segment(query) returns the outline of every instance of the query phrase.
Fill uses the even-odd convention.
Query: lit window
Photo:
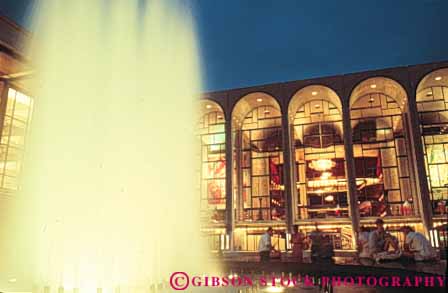
[[[337,218],[348,217],[347,184],[345,172],[345,159],[342,126],[342,115],[336,106],[325,99],[315,99],[300,106],[296,112],[293,123],[294,135],[297,189],[297,214],[299,219]]]
[[[11,88],[9,89],[0,143],[0,187],[3,192],[9,192],[17,190],[19,187],[18,179],[20,174],[23,157],[26,136],[31,116],[33,104],[33,99],[30,97],[22,93]]]
[[[427,175],[432,207],[434,215],[444,215],[448,213],[448,81],[444,80],[442,85],[432,83],[433,78],[425,78],[419,86],[417,94],[417,108],[419,113],[420,127],[425,158],[425,164]],[[441,76],[437,76],[433,79],[437,81],[442,80]],[[446,74],[447,69],[442,69]]]
[[[281,115],[279,108],[271,106],[258,106],[258,104],[253,104],[251,109],[245,112],[241,128],[234,129],[234,165],[235,169],[234,176],[234,191],[238,196],[237,207],[238,205],[238,221],[284,221],[286,216],[283,177],[283,165]],[[240,109],[237,104],[234,111],[236,112]]]
[[[200,173],[201,183],[201,202],[200,204],[202,223],[217,223],[224,222],[225,216],[226,201],[225,184],[226,169],[225,154],[225,123],[222,111],[212,110],[200,118],[198,132],[200,138],[201,148],[201,169]],[[212,106],[208,104],[206,108],[212,109]]]
[[[392,92],[380,91],[370,91],[352,97],[352,105],[350,109],[353,140],[353,148],[355,163],[356,187],[358,196],[360,217],[406,216],[414,214],[413,180],[411,176],[410,167],[407,133],[400,101],[404,100],[405,92],[394,82],[383,78],[380,82],[389,84],[384,88],[396,87],[397,91]],[[382,78],[375,78],[375,82]]]

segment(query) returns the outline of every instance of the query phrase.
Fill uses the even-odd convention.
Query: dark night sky
[[[205,91],[217,90],[346,73],[381,68],[448,60],[448,42],[447,23],[448,0],[372,0],[368,1],[354,0],[184,0],[192,2],[193,13],[196,20],[202,60]],[[15,21],[26,26],[24,19],[31,0],[0,0],[0,10]]]

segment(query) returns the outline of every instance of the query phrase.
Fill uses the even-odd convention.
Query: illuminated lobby
[[[273,245],[283,252],[290,250],[290,239],[294,224],[299,226],[299,230],[308,235],[317,228],[331,237],[336,254],[345,255],[356,250],[356,232],[362,226],[373,227],[376,219],[382,218],[388,231],[397,236],[403,246],[403,235],[398,231],[402,225],[409,225],[428,236],[433,246],[443,251],[447,246],[448,184],[448,62],[443,62],[371,71],[228,90],[203,94],[200,104],[201,114],[198,130],[201,146],[201,230],[211,249],[221,253],[248,253],[257,251],[259,238],[270,225],[274,228]]]

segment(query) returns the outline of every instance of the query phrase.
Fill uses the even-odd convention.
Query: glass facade
[[[207,112],[202,115],[199,122],[198,133],[200,137],[201,151],[201,169],[200,173],[201,183],[201,201],[200,205],[201,215],[201,221],[204,223],[223,223],[225,219],[226,197],[225,179],[226,173],[225,148],[225,121],[223,112],[217,105],[207,104],[205,108]]]
[[[412,182],[409,164],[408,149],[409,143],[407,136],[405,115],[403,115],[402,108],[394,98],[381,92],[373,91],[367,94],[359,96],[350,109],[353,140],[353,147],[355,162],[356,184],[358,195],[360,217],[405,216],[414,215]]]
[[[319,219],[348,217],[347,184],[345,173],[345,160],[342,125],[342,116],[339,109],[329,101],[321,99],[315,99],[300,106],[295,114],[293,125],[294,137],[296,177],[297,185],[297,219]]]
[[[5,112],[3,119],[3,125],[1,133],[0,150],[0,187],[3,193],[8,193],[18,190],[20,186],[19,179],[20,169],[21,171],[27,130],[30,122],[33,105],[33,99],[23,93],[12,88],[8,89]]]
[[[237,131],[238,146],[236,151],[238,152],[238,161],[236,165],[238,168],[238,174],[241,174],[239,187],[241,191],[238,206],[239,214],[238,221],[276,221],[285,220],[285,201],[284,196],[283,173],[282,137],[281,122],[281,114],[279,110],[271,106],[260,106],[250,111],[244,118],[241,129]]]
[[[250,223],[259,222],[284,222],[286,218],[284,187],[284,165],[283,150],[282,117],[280,107],[273,97],[260,93],[256,93],[240,98],[232,113],[233,187],[235,210],[235,220],[241,223],[246,222]]]
[[[433,215],[444,215],[448,214],[448,117],[448,84],[447,77],[448,69],[443,69],[433,73],[421,83],[417,93],[417,109],[419,114],[420,130],[421,131],[426,172],[427,176]]]
[[[448,69],[443,69],[442,78],[431,75],[431,79],[437,78],[440,82],[435,84],[422,81],[415,92],[415,97],[409,97],[409,92],[398,82],[389,78],[377,76],[359,81],[343,99],[330,88],[319,85],[304,86],[289,97],[278,98],[263,92],[253,91],[228,103],[224,112],[232,118],[228,121],[224,121],[221,130],[232,129],[231,142],[221,140],[222,145],[219,160],[227,161],[232,160],[232,178],[228,183],[223,176],[221,188],[233,192],[221,200],[232,200],[232,214],[222,210],[226,215],[222,222],[222,237],[230,237],[232,243],[228,246],[237,251],[256,251],[259,238],[268,226],[273,226],[275,231],[274,243],[283,251],[288,250],[288,234],[293,224],[298,224],[305,235],[312,233],[318,225],[320,231],[331,238],[336,250],[354,250],[356,232],[353,228],[362,225],[372,226],[375,220],[380,217],[384,219],[389,231],[401,239],[400,226],[407,224],[421,231],[431,231],[447,221],[433,216],[447,215],[448,184]],[[421,182],[422,173],[427,176],[432,209],[428,211],[428,206],[422,194],[426,191]],[[415,157],[420,151],[415,148],[416,139],[422,143],[425,168],[421,168]],[[428,229],[423,220],[423,213],[433,220]],[[225,145],[232,148],[231,158],[225,157]],[[206,187],[202,187],[202,200],[209,192]],[[418,117],[419,122],[412,121],[410,117]],[[416,124],[421,132],[416,134]],[[354,155],[347,160],[346,154]],[[415,103],[408,102],[415,98]]]

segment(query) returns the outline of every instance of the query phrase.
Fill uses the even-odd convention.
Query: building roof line
[[[22,33],[27,35],[27,36],[31,35],[31,32],[25,28],[21,26],[13,20],[7,16],[6,15],[1,9],[0,11],[0,21],[6,22],[9,25],[18,31]]]
[[[231,91],[236,91],[252,89],[260,90],[262,88],[277,86],[298,82],[307,82],[314,81],[318,82],[319,80],[346,77],[355,75],[359,74],[368,73],[383,72],[389,70],[396,70],[402,68],[409,68],[417,66],[427,66],[448,63],[448,60],[441,60],[432,62],[419,64],[412,64],[400,66],[374,69],[364,71],[360,71],[350,72],[334,75],[323,76],[319,76],[308,78],[302,79],[292,80],[281,82],[275,82],[263,84],[247,86],[238,88],[232,88],[214,91],[203,92],[202,95],[203,98],[207,98],[209,96],[213,96],[221,94],[225,94]]]

